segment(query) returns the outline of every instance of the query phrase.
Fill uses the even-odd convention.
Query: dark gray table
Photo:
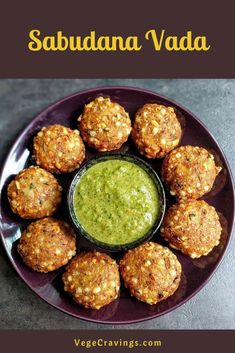
[[[235,80],[140,80],[98,79],[94,80],[42,79],[38,80],[34,79],[27,80],[23,79],[15,80],[0,80],[0,159],[2,163],[8,150],[17,134],[24,128],[37,113],[53,102],[65,96],[87,88],[108,85],[123,85],[147,88],[172,98],[186,107],[198,116],[206,125],[213,134],[226,154],[232,169],[235,170]],[[221,265],[216,273],[207,285],[193,299],[174,311],[160,318],[138,324],[118,326],[119,328],[130,329],[142,328],[149,329],[235,329],[235,258],[234,253],[235,241],[233,237],[231,244]],[[68,316],[41,301],[28,288],[18,276],[10,264],[2,248],[0,252],[0,328],[30,328],[34,329],[43,328],[59,329],[116,328],[117,326],[100,325],[88,323]]]

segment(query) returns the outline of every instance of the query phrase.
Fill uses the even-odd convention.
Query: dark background
[[[214,78],[235,78],[234,64],[235,60],[234,39],[234,21],[235,5],[234,1],[206,1],[202,0],[192,1],[186,0],[170,1],[146,0],[142,1],[132,0],[124,0],[112,1],[108,0],[90,1],[69,0],[63,1],[39,1],[25,0],[17,1],[10,0],[1,2],[0,17],[0,76],[5,78],[14,77],[49,78],[53,77],[68,78],[100,78],[104,77],[115,78]],[[138,35],[144,46],[142,51],[136,52],[29,52],[28,47],[28,34],[31,29],[40,29],[43,35],[53,35],[61,29],[66,35],[87,35],[94,29],[98,36],[105,35],[121,35],[125,37],[132,35]],[[206,52],[171,52],[165,51],[155,52],[151,43],[144,40],[144,34],[148,29],[165,30],[167,34],[182,37],[189,29],[196,35],[205,35],[212,48]]]
[[[0,82],[0,162],[2,163],[11,145],[18,134],[32,119],[38,113],[48,105],[65,96],[87,88],[108,85],[126,85],[147,88],[172,98],[190,110],[202,120],[213,134],[224,151],[230,163],[232,170],[235,171],[235,149],[234,145],[235,125],[235,80],[228,79],[204,80],[200,79],[192,80],[183,80],[167,79],[161,80],[119,79],[115,80],[111,79],[84,80],[78,79],[39,79],[22,79],[16,80],[3,78]],[[138,324],[117,326],[118,328],[130,329],[235,329],[235,262],[234,251],[235,241],[234,236],[221,266],[208,284],[190,301],[174,311],[159,318]],[[104,329],[117,327],[112,325],[108,326],[88,323],[68,316],[38,299],[23,282],[18,276],[9,262],[1,246],[0,247],[0,328],[5,329],[40,329]]]

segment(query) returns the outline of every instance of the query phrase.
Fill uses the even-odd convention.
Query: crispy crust
[[[167,242],[168,241],[170,246],[193,258],[198,258],[211,252],[213,248],[219,244],[222,229],[217,212],[216,212],[215,208],[209,205],[204,200],[194,200],[192,201],[188,201],[177,204],[170,207],[164,219],[161,229],[161,234]]]
[[[135,120],[134,125],[132,131],[132,137],[140,153],[149,158],[162,158],[169,152],[178,145],[182,134],[181,127],[173,108],[171,107],[165,107],[164,105],[154,104],[146,104],[138,110],[135,116]]]
[[[118,296],[120,287],[120,278],[117,263],[111,257],[104,253],[96,252],[90,252],[86,253],[83,253],[75,257],[68,265],[63,275],[64,289],[72,295],[74,300],[87,308],[99,309],[115,300]]]
[[[71,172],[80,166],[85,157],[85,147],[78,130],[71,130],[70,128],[59,125],[52,125],[47,127],[43,127],[39,133],[35,136],[33,144],[33,151],[35,160],[38,165],[47,170],[53,173],[64,173]]]
[[[111,102],[109,98],[98,97],[93,101],[86,105],[82,114],[78,119],[80,132],[81,130],[82,137],[87,144],[99,151],[109,151],[118,149],[126,142],[131,131],[131,121],[128,114],[122,106],[115,102]]]
[[[166,184],[171,194],[181,200],[196,199],[201,197],[212,189],[215,179],[221,168],[216,166],[214,160],[214,156],[205,149],[201,147],[196,147],[187,145],[189,146],[182,146],[177,148],[168,154],[163,161],[162,170],[162,177]]]
[[[152,305],[157,303],[171,296],[177,289],[179,285],[181,276],[181,265],[175,255],[167,248],[153,242],[149,242],[141,245],[134,249],[128,251],[124,256],[120,262],[120,271],[124,281],[125,286],[130,290],[131,294],[139,300]]]
[[[45,218],[30,224],[27,229],[23,232],[18,245],[18,251],[26,265],[36,271],[46,273],[57,269],[62,266],[67,264],[70,259],[76,254],[76,243],[75,234],[72,228],[65,222],[51,218]]]
[[[43,218],[41,217],[51,216],[56,210],[61,200],[61,187],[53,175],[41,168],[33,166],[29,167],[29,168],[22,170],[8,186],[8,198],[12,211],[21,217],[26,219]]]
[[[140,153],[148,158],[162,158],[169,152],[178,145],[182,134],[181,126],[174,111],[174,108],[156,104],[146,104],[138,110],[135,116],[135,120],[134,125],[132,131],[132,137]]]

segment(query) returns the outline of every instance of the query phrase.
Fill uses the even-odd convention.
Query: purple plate
[[[13,266],[24,281],[39,297],[58,309],[78,318],[100,323],[121,324],[138,322],[157,317],[166,313],[176,308],[188,300],[201,289],[210,278],[220,263],[229,242],[232,232],[234,216],[234,190],[231,172],[227,161],[223,153],[213,137],[204,125],[190,112],[175,102],[153,92],[140,89],[124,87],[105,87],[84,91],[65,98],[50,106],[38,115],[20,134],[11,149],[4,163],[0,179],[1,201],[0,221],[1,225],[1,236],[3,244]],[[174,106],[177,111],[183,130],[183,135],[180,145],[190,144],[204,147],[214,154],[217,165],[224,167],[217,178],[213,188],[204,198],[208,203],[216,207],[219,213],[223,229],[221,243],[207,256],[194,260],[174,250],[182,266],[183,272],[180,286],[174,295],[156,305],[151,306],[140,302],[130,296],[127,290],[122,286],[119,298],[111,304],[97,311],[83,308],[74,302],[63,290],[61,279],[63,269],[47,274],[36,273],[24,265],[16,251],[16,245],[21,233],[30,222],[21,219],[13,214],[7,201],[6,192],[6,187],[15,174],[32,163],[30,154],[33,137],[41,127],[57,123],[76,128],[76,119],[82,110],[84,104],[100,95],[107,96],[124,106],[132,118],[137,109],[146,103],[157,103]],[[65,219],[69,219],[64,202],[66,202],[66,189],[73,178],[74,173],[57,176],[65,191],[63,206],[55,216]],[[128,141],[122,148],[121,152],[139,155],[132,142]],[[148,160],[142,157],[146,161],[159,173],[161,165],[161,160]],[[80,248],[91,249],[92,245],[85,242],[84,239],[78,238],[78,244]],[[87,148],[86,160],[98,154],[94,150]],[[152,240],[166,245],[157,232]],[[174,201],[167,192],[168,205]]]

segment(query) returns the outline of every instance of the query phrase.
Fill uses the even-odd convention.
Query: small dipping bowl
[[[126,155],[118,154],[107,154],[105,155],[96,157],[89,160],[82,166],[74,177],[69,188],[67,197],[68,207],[71,219],[78,233],[93,244],[99,248],[110,251],[123,251],[134,247],[150,239],[156,232],[159,228],[162,222],[165,213],[166,201],[164,189],[161,181],[159,177],[152,167],[149,166],[148,163],[137,157],[125,154]],[[155,219],[153,224],[150,229],[147,230],[145,234],[142,235],[138,238],[132,241],[119,244],[112,244],[104,241],[100,239],[96,239],[94,235],[89,234],[89,233],[84,227],[76,212],[75,203],[75,197],[78,185],[81,181],[83,176],[87,173],[89,169],[99,163],[109,161],[113,161],[125,161],[131,163],[133,163],[145,171],[152,180],[157,195],[158,203],[158,211]],[[91,200],[93,205],[96,201],[95,197]]]

